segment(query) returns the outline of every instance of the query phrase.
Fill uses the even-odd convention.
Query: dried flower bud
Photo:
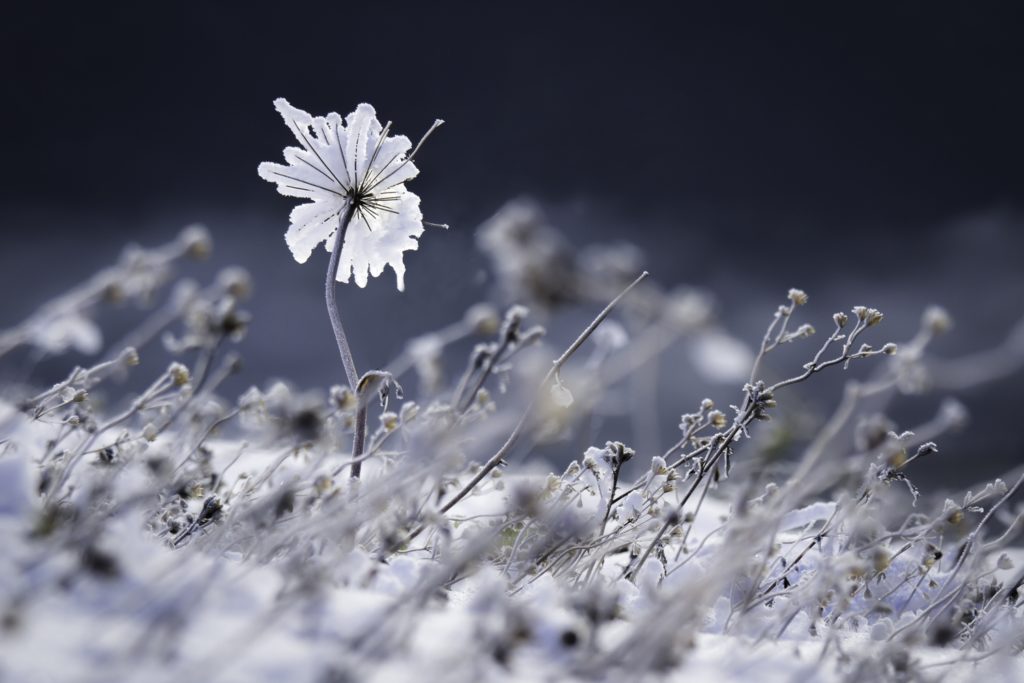
[[[252,292],[253,285],[251,277],[245,269],[237,266],[233,266],[224,269],[217,275],[217,283],[222,289],[240,301],[248,298]]]
[[[139,365],[140,361],[139,355],[137,351],[134,347],[128,347],[121,352],[118,358],[119,363],[127,367],[134,367]]]
[[[967,408],[959,401],[953,398],[948,398],[942,402],[939,412],[940,418],[955,429],[960,429],[966,426],[969,418]]]
[[[833,315],[833,319],[838,328],[842,329],[841,328],[845,327],[848,322],[848,315],[842,312],[838,312]]]
[[[470,307],[465,313],[463,319],[465,324],[477,334],[486,335],[493,335],[498,331],[501,321],[497,310],[489,304],[485,303],[477,303]]]
[[[794,288],[789,290],[787,298],[796,305],[801,306],[805,305],[808,301],[808,295],[802,290]]]
[[[723,429],[727,423],[727,416],[721,411],[715,410],[708,415],[709,423],[716,429]]]
[[[190,377],[188,368],[182,364],[174,361],[169,367],[168,374],[175,386],[181,387],[186,385],[190,382]]]
[[[198,260],[203,260],[209,257],[212,252],[213,244],[209,231],[203,226],[197,224],[191,225],[183,229],[178,238],[184,250],[184,253],[191,258]]]
[[[855,306],[853,311],[861,321],[865,322],[868,327],[875,325],[883,319],[884,314],[876,309],[860,306]]]
[[[390,411],[380,413],[379,419],[383,428],[388,432],[391,432],[398,428],[400,423],[398,414]]]
[[[618,441],[607,441],[604,450],[602,457],[608,462],[614,466],[620,466],[634,457],[635,451],[631,448]]]
[[[704,398],[701,403],[701,409],[705,411],[711,411],[714,407],[714,403],[710,398]]]
[[[881,350],[883,354],[889,355],[891,356],[896,354],[898,350],[898,346],[894,343],[891,342],[884,344]]]
[[[884,572],[890,565],[892,557],[885,549],[877,548],[872,557],[873,568],[876,573]]]
[[[934,334],[941,334],[950,330],[953,325],[953,321],[951,317],[945,309],[936,305],[931,305],[926,308],[922,316],[922,327]]]
[[[343,411],[347,411],[354,410],[357,405],[357,400],[355,394],[347,387],[335,385],[330,388],[330,400],[337,408]]]

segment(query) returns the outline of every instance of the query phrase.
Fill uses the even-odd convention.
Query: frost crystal
[[[412,160],[420,145],[410,152],[411,142],[404,136],[389,136],[390,123],[382,127],[371,105],[363,103],[344,119],[337,113],[314,117],[279,98],[274,104],[302,147],[287,147],[283,153],[288,165],[266,162],[258,167],[259,177],[277,184],[280,194],[311,200],[292,209],[286,241],[296,261],[304,263],[317,245],[323,242],[328,251],[332,250],[339,226],[350,208],[354,213],[344,237],[337,276],[338,282],[348,282],[351,275],[360,287],[365,287],[369,275],[380,276],[387,265],[396,272],[398,290],[404,290],[403,252],[417,249],[424,224],[417,196],[406,189],[405,184],[419,173]],[[427,135],[442,122],[437,120]]]

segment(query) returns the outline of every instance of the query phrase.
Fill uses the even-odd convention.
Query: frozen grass
[[[767,319],[753,360],[715,324],[711,301],[694,291],[665,291],[636,267],[637,253],[623,245],[574,250],[528,202],[506,206],[478,232],[506,298],[516,301],[503,315],[492,301],[475,305],[460,319],[409,341],[402,356],[348,386],[304,394],[280,382],[225,400],[217,390],[238,362],[228,347],[247,332],[248,275],[230,268],[205,289],[182,282],[163,298],[179,258],[209,253],[210,237],[195,227],[164,248],[129,250],[120,262],[0,336],[0,355],[26,344],[57,355],[71,348],[108,355],[50,388],[7,387],[0,402],[0,681],[294,681],[781,680],[1022,680],[1021,469],[943,500],[914,486],[915,473],[938,457],[943,433],[966,426],[965,410],[950,398],[935,417],[906,431],[883,415],[889,400],[944,384],[940,369],[954,367],[961,388],[1016,371],[1024,357],[1023,327],[988,353],[1001,371],[931,362],[928,343],[952,325],[945,311],[929,308],[915,337],[897,345],[885,338],[882,312],[860,305],[822,321],[801,319],[808,294],[793,288]],[[579,451],[566,439],[684,337],[712,334],[719,340],[695,357],[716,377],[739,363],[749,375],[721,405],[708,398],[683,412],[673,446],[663,453],[640,452],[628,445],[636,433]],[[795,385],[844,371],[852,373],[831,417],[783,448],[772,431]],[[90,315],[105,299],[164,301],[122,345],[106,346]],[[158,339],[179,358],[136,396],[121,396],[120,381]],[[552,339],[532,320],[584,309],[596,317],[572,339]],[[560,443],[568,466],[552,474],[520,464],[534,445]],[[773,364],[777,349],[799,344],[806,362],[789,373]],[[467,337],[477,342],[456,377],[444,372]],[[400,382],[414,374],[418,396],[403,397]],[[364,443],[352,447],[361,412],[367,421]]]

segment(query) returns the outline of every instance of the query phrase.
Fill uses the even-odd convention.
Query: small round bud
[[[947,311],[938,305],[933,305],[926,308],[922,317],[922,326],[933,334],[941,334],[950,330],[953,325],[953,321]]]
[[[189,369],[181,363],[173,362],[168,369],[168,374],[174,385],[179,387],[187,385],[190,380]]]
[[[344,411],[356,409],[357,401],[355,394],[347,387],[343,387],[336,385],[331,387],[329,395],[332,403],[338,408]]]
[[[138,352],[134,347],[128,347],[121,352],[118,358],[119,363],[127,367],[134,367],[139,365],[140,359]]]
[[[187,227],[183,229],[178,238],[184,250],[185,254],[194,259],[201,260],[207,259],[212,252],[213,245],[212,239],[208,230],[203,226],[196,224]]]
[[[967,424],[969,417],[967,409],[964,404],[957,400],[952,398],[947,398],[942,404],[939,411],[940,417],[943,420],[953,428],[958,429],[962,428]]]
[[[884,354],[892,356],[896,354],[898,350],[897,344],[891,342],[884,344],[881,350]]]
[[[382,427],[388,432],[392,432],[399,427],[399,415],[391,411],[382,413],[379,417]]]
[[[222,289],[234,297],[239,300],[245,300],[251,295],[253,287],[252,283],[252,279],[248,271],[241,267],[233,266],[221,270],[217,277],[217,283]]]
[[[319,495],[322,495],[330,491],[334,487],[334,482],[332,478],[322,474],[317,476],[314,482],[314,488]]]
[[[494,335],[498,330],[501,322],[498,311],[492,306],[486,303],[477,303],[470,307],[465,313],[463,319],[466,325],[478,334],[485,335]]]

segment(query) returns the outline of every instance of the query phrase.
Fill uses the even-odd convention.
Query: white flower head
[[[416,249],[425,224],[419,206],[419,197],[406,189],[405,184],[419,173],[412,160],[423,142],[442,122],[438,119],[413,150],[408,137],[389,135],[391,122],[382,127],[372,106],[362,103],[344,119],[337,113],[314,117],[279,98],[274,105],[303,147],[287,147],[283,153],[288,165],[262,162],[257,170],[261,178],[277,184],[280,194],[311,200],[294,207],[285,240],[296,260],[303,264],[321,241],[328,251],[332,250],[340,226],[351,211],[351,219],[344,236],[337,275],[338,282],[348,282],[351,276],[360,287],[365,287],[369,275],[380,276],[387,265],[396,272],[398,290],[404,290],[403,252]]]

